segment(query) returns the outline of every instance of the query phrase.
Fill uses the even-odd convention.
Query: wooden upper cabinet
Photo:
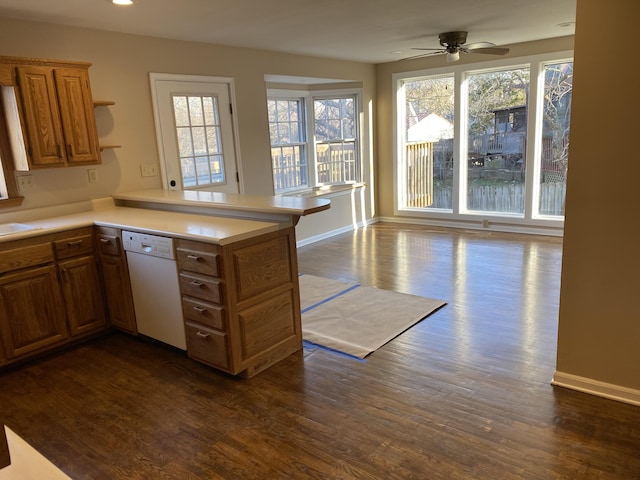
[[[88,67],[59,67],[48,65],[17,65],[16,69],[17,73],[17,90],[21,105],[21,113],[29,166],[31,168],[45,168],[97,164],[101,162],[97,138],[97,132],[88,74]]]
[[[56,82],[62,126],[67,148],[67,161],[70,165],[93,164],[100,162],[97,140],[97,132],[93,102],[89,85],[88,71],[84,69],[59,68],[54,70],[54,75]]]
[[[61,124],[54,77],[52,67],[26,66],[17,68],[17,72],[23,111],[23,122],[26,133],[27,153],[31,167],[45,167],[64,166],[66,162]]]

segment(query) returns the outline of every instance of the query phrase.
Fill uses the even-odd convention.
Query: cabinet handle
[[[210,337],[210,334],[205,333],[200,331],[197,331],[196,334],[198,336],[201,338],[206,339]]]
[[[73,151],[72,146],[73,145],[69,144],[67,146],[67,154],[69,157],[73,157]]]
[[[188,256],[187,254],[187,258],[191,260],[198,261],[199,261],[201,257],[196,255],[189,254]]]
[[[191,281],[191,285],[192,285],[199,288],[203,287],[203,283],[201,282],[195,281]]]
[[[196,311],[201,314],[204,314],[206,311],[206,309],[202,307],[196,306],[191,307]]]
[[[110,240],[109,239],[101,238],[99,240],[102,244],[106,244],[105,245],[110,243]]]
[[[68,247],[75,247],[83,245],[81,240],[76,240],[78,241],[68,241],[67,244]]]
[[[60,159],[61,158],[63,157],[62,153],[62,149],[60,145],[58,144],[56,145],[57,155]]]

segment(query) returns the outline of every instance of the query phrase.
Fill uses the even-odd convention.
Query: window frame
[[[305,153],[307,160],[308,185],[303,187],[280,190],[275,189],[275,177],[273,180],[274,195],[300,194],[313,191],[326,186],[337,186],[356,185],[362,182],[362,137],[361,133],[362,113],[362,88],[351,88],[312,90],[298,90],[282,88],[267,88],[267,100],[276,99],[291,99],[298,98],[304,100],[304,118],[306,139],[305,148]],[[356,136],[354,140],[355,156],[355,173],[356,179],[352,181],[336,183],[323,183],[318,181],[317,166],[318,166],[316,148],[314,101],[334,98],[354,98],[354,117],[355,125],[354,129]],[[271,169],[273,177],[273,160]],[[270,144],[271,139],[269,134]]]
[[[573,51],[563,51],[508,59],[502,59],[484,62],[450,65],[443,67],[396,73],[392,75],[393,149],[393,187],[394,215],[414,218],[419,221],[446,226],[457,226],[464,225],[476,228],[498,223],[501,230],[519,232],[562,234],[564,223],[564,217],[543,216],[537,213],[539,187],[536,183],[540,169],[541,157],[541,115],[537,115],[542,107],[543,84],[540,79],[543,75],[543,65],[564,62],[573,62]],[[530,94],[527,122],[527,158],[525,182],[526,195],[524,216],[505,213],[468,211],[464,208],[466,204],[466,197],[462,198],[461,192],[466,192],[466,176],[461,170],[467,150],[466,120],[468,115],[465,101],[460,100],[467,97],[466,73],[501,70],[526,66],[530,69]],[[416,210],[401,207],[403,179],[399,170],[403,158],[404,140],[401,122],[404,118],[404,107],[403,82],[421,78],[442,76],[453,73],[455,82],[454,161],[454,181],[451,210],[426,209]]]
[[[306,185],[280,189],[276,189],[276,183],[273,168],[273,157],[271,154],[271,167],[273,182],[274,194],[285,194],[293,192],[308,190],[315,182],[315,170],[312,166],[309,160],[309,141],[310,135],[308,117],[308,101],[306,92],[291,90],[267,90],[267,102],[274,100],[284,100],[300,102],[300,110],[299,114],[302,114],[300,133],[301,137],[301,141],[284,144],[279,144],[273,145],[271,142],[271,136],[269,132],[270,147],[272,151],[275,148],[281,148],[285,146],[298,146],[302,147],[302,153],[305,157],[307,166]],[[270,130],[272,121],[268,121]]]
[[[25,198],[19,194],[15,172],[13,152],[10,142],[10,134],[8,124],[6,108],[4,102],[3,96],[0,94],[0,183],[0,192],[2,196],[0,198],[0,208],[8,208],[21,206]],[[0,88],[5,86],[0,84]]]

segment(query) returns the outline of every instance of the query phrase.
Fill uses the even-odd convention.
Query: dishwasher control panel
[[[139,253],[169,259],[175,259],[174,247],[172,238],[136,232],[122,230],[122,237],[124,250]]]

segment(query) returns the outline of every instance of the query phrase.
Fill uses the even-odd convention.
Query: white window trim
[[[460,200],[460,190],[466,191],[466,176],[462,174],[460,158],[466,142],[466,135],[461,135],[466,129],[466,103],[460,100],[466,96],[466,73],[479,72],[524,66],[530,67],[530,79],[536,78],[538,82],[543,74],[543,65],[573,60],[573,50],[461,65],[449,65],[444,67],[392,74],[393,150],[393,182],[394,216],[424,219],[425,223],[444,226],[453,226],[476,225],[484,220],[504,225],[504,231],[528,231],[535,233],[561,234],[565,219],[546,216],[532,215],[534,202],[533,195],[529,195],[525,202],[525,211],[523,216],[519,215],[489,212],[472,212],[463,210]],[[404,106],[399,104],[398,100],[403,81],[423,77],[433,77],[454,73],[455,87],[455,109],[454,138],[462,140],[454,142],[454,175],[456,179],[452,194],[452,211],[425,210],[419,211],[400,208],[399,167],[402,163],[403,133],[398,121],[404,114]],[[541,107],[543,91],[531,82],[530,86],[529,121],[527,135],[535,141],[527,141],[527,157],[535,160],[527,163],[525,175],[526,190],[534,193],[535,167],[539,166],[540,156],[538,143],[542,134],[541,129],[535,122],[541,122],[537,114]]]
[[[330,89],[316,90],[304,90],[269,88],[267,92],[267,99],[276,98],[290,99],[297,98],[304,98],[306,138],[306,147],[309,179],[309,186],[273,193],[277,195],[292,195],[312,192],[323,186],[317,183],[317,166],[314,116],[313,101],[317,99],[324,99],[346,97],[354,97],[356,102],[356,126],[357,170],[359,180],[353,183],[354,185],[361,184],[363,176],[362,154],[363,148],[361,131],[363,118],[363,107],[362,103],[363,93],[363,88]],[[343,185],[352,185],[352,183],[346,183]]]

